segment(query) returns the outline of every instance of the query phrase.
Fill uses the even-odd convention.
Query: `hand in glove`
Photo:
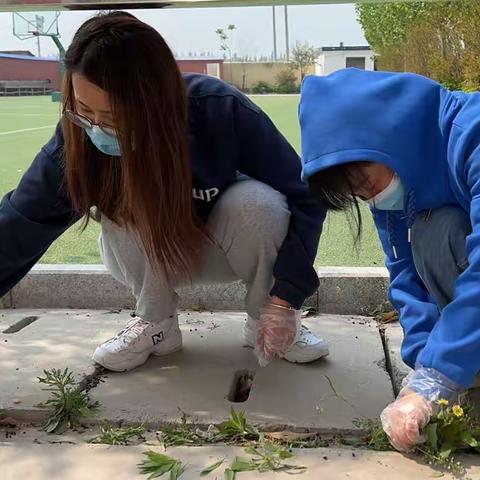
[[[270,302],[261,313],[257,328],[255,355],[257,356],[260,366],[267,366],[274,358],[284,356],[293,344],[300,327],[301,322],[299,312],[292,308]]]
[[[404,387],[394,402],[385,408],[381,415],[382,425],[392,444],[399,451],[407,452],[411,450],[417,445],[425,442],[426,438],[421,431],[427,426],[431,419],[438,411],[438,400],[443,399],[451,401],[455,399],[459,391],[459,387],[441,373],[433,369],[420,367],[403,381]]]

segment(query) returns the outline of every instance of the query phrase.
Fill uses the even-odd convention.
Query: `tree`
[[[428,76],[442,83],[449,88],[455,89],[463,87],[472,88],[477,84],[479,62],[472,61],[466,62],[468,55],[472,59],[479,58],[480,50],[469,46],[480,45],[480,41],[466,40],[473,36],[478,39],[478,28],[475,26],[480,12],[480,0],[460,0],[452,1],[409,3],[363,4],[356,6],[357,15],[367,39],[377,55],[377,64],[381,70],[409,71]],[[472,78],[472,81],[466,82],[466,77]]]
[[[316,48],[307,44],[302,45],[297,43],[295,47],[293,48],[292,53],[293,58],[292,63],[293,68],[300,71],[301,80],[303,80],[306,74],[306,69],[310,66],[315,64],[317,57],[317,52]]]
[[[276,93],[281,94],[289,94],[298,93],[299,90],[296,84],[297,79],[295,73],[289,68],[282,70],[276,75],[276,82],[275,89]]]
[[[229,24],[226,30],[230,33],[226,33],[224,28],[219,28],[215,31],[218,36],[220,41],[220,47],[224,54],[224,59],[228,59],[230,63],[230,83],[234,82],[233,81],[232,58],[233,32],[236,30],[236,26],[233,24]]]
[[[219,28],[215,31],[220,40],[220,47],[224,54],[224,58],[227,59],[227,58],[231,59],[232,55],[233,31],[237,30],[236,29],[236,25],[230,24],[227,28],[227,33],[224,28]],[[228,57],[226,56],[228,52]]]
[[[380,50],[384,47],[403,43],[410,28],[416,21],[428,15],[430,8],[428,2],[394,2],[390,3],[364,3],[356,5],[357,18],[362,27],[366,38],[370,46],[376,51]]]

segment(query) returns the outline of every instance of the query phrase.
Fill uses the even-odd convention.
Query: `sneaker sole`
[[[110,363],[109,362],[94,354],[93,359],[96,363],[111,371],[118,372],[123,372],[130,371],[146,363],[150,356],[155,356],[160,357],[169,355],[177,352],[182,349],[182,342],[180,344],[167,351],[163,353],[158,353],[154,351],[150,352],[146,352],[138,355],[138,360],[133,363],[130,361],[118,362],[114,364]]]
[[[289,352],[282,358],[291,363],[310,363],[329,355],[329,349],[328,345],[324,345],[323,347],[318,349],[314,353],[310,352],[299,353],[298,351]],[[251,336],[246,334],[244,340],[244,345],[250,348],[254,348]]]
[[[302,355],[301,353],[297,352],[287,352],[283,359],[291,363],[297,363],[301,364],[306,363],[310,363],[325,357],[329,355],[329,351],[328,347],[323,347],[325,348],[320,349],[313,354],[309,354],[307,353]]]

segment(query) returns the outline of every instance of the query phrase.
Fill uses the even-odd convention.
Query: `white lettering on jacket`
[[[209,202],[215,197],[219,194],[219,189],[214,187],[215,188],[203,189],[199,189],[193,188],[192,191],[193,197],[194,199]]]

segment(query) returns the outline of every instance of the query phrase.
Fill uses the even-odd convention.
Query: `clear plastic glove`
[[[269,364],[275,358],[284,356],[293,344],[300,328],[301,321],[299,312],[291,308],[270,303],[261,313],[257,326],[256,345],[254,350],[259,362],[259,365],[263,367]]]
[[[423,443],[426,439],[422,432],[438,409],[438,400],[443,399],[450,401],[456,398],[460,390],[458,386],[442,374],[434,369],[419,367],[416,371],[409,375],[403,383],[404,387],[394,402],[385,408],[381,415],[382,425],[389,438],[391,443],[397,450],[405,452],[412,450],[417,445]]]

